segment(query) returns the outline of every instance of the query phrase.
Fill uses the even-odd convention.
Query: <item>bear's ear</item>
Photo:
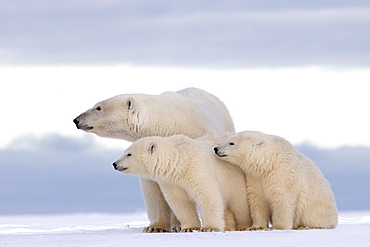
[[[126,108],[130,110],[133,110],[135,107],[135,99],[133,97],[129,97],[128,99],[127,97],[125,104],[126,104]]]
[[[157,143],[153,142],[152,141],[149,145],[149,149],[148,149],[151,155],[152,154],[157,150]]]
[[[259,148],[266,142],[262,140],[260,140],[258,141],[257,142],[253,144],[253,148]]]

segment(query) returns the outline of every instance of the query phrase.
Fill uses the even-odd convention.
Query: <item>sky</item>
[[[237,131],[256,130],[282,136],[295,144],[310,143],[321,147],[360,146],[370,146],[369,118],[366,113],[370,104],[367,87],[370,71],[364,70],[335,71],[316,68],[294,69],[226,70],[210,70],[182,68],[156,68],[121,66],[91,67],[60,66],[56,67],[6,67],[0,75],[0,80],[8,82],[0,92],[0,102],[2,106],[11,106],[2,108],[3,115],[8,117],[2,122],[0,147],[6,147],[17,137],[25,135],[34,135],[39,136],[46,133],[57,133],[74,137],[81,137],[88,134],[76,129],[72,121],[77,116],[98,102],[119,94],[128,93],[159,94],[168,91],[174,91],[193,86],[207,91],[219,97],[228,108],[233,118]],[[96,138],[99,142],[116,147],[121,147],[122,141],[100,138]]]
[[[0,2],[0,59],[0,99],[2,118],[0,129],[0,165],[2,180],[0,194],[8,203],[0,207],[0,213],[57,212],[80,210],[113,210],[111,205],[124,204],[129,211],[141,207],[140,190],[136,179],[112,171],[110,165],[130,143],[124,141],[102,138],[77,130],[72,121],[78,115],[100,101],[116,95],[129,93],[160,94],[166,91],[174,91],[189,87],[198,87],[220,98],[230,110],[237,131],[254,130],[282,136],[311,155],[333,182],[343,209],[370,208],[370,203],[358,199],[370,193],[362,184],[370,174],[370,139],[368,109],[370,99],[368,95],[370,74],[370,33],[363,30],[370,30],[370,3],[366,1],[242,1],[100,1],[89,1],[88,6],[84,1],[6,0]],[[123,187],[133,187],[132,191],[111,190],[107,195],[99,185],[116,183]],[[356,173],[347,180],[352,185],[346,188],[340,180],[352,172]],[[62,203],[59,197],[51,194],[51,189],[68,197]],[[98,190],[102,195],[94,200],[89,195],[96,195]],[[360,200],[361,206],[354,204],[353,199]],[[56,205],[48,207],[45,201]],[[63,165],[69,170],[61,172]],[[21,187],[26,180],[29,186]],[[95,191],[88,191],[91,185]],[[350,162],[349,157],[357,163]]]
[[[64,121],[71,119],[97,102],[118,94],[127,93],[159,94],[166,91],[174,91],[193,86],[201,88],[219,97],[227,105],[233,116],[237,130],[255,129],[283,136],[295,143],[309,142],[324,147],[336,147],[344,145],[370,145],[370,138],[367,128],[370,123],[365,113],[370,102],[367,91],[370,74],[370,34],[364,30],[370,30],[370,3],[366,1],[273,1],[188,1],[184,2],[162,1],[90,1],[87,6],[84,1],[6,0],[0,2],[0,57],[1,105],[12,105],[4,110],[13,120],[2,123],[0,147],[6,146],[15,138],[24,134],[39,134],[53,132],[75,135]],[[25,101],[32,109],[25,109]]]
[[[368,30],[370,25],[370,3],[365,0],[342,1],[328,0],[297,1],[287,0],[270,0],[252,1],[238,0],[224,1],[220,0],[212,1],[171,1],[167,0],[155,1],[122,1],[118,0],[100,1],[86,1],[6,0],[0,2],[0,20],[3,24],[0,28],[0,64],[6,65],[37,64],[45,65],[68,64],[78,65],[83,64],[106,64],[119,63],[152,66],[182,66],[224,68],[267,67],[289,67],[317,65],[331,67],[368,67],[370,63],[369,58],[369,33],[363,30]]]

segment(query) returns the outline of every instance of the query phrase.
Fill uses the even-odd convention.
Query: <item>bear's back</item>
[[[230,114],[226,106],[220,99],[213,95],[203,90],[195,88],[188,88],[175,92],[185,97],[200,107],[211,123],[215,128],[216,133],[221,134],[227,132],[231,132],[235,133],[234,123],[233,122]]]

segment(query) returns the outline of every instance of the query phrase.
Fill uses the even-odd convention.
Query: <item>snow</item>
[[[131,246],[135,247],[150,246],[174,246],[178,247],[187,246],[195,247],[218,246],[292,246],[370,246],[370,211],[352,211],[350,212],[340,212],[338,228],[331,230],[271,231],[245,232],[194,233],[142,233],[142,229],[149,223],[145,212],[139,212],[127,214],[88,213],[47,215],[0,215],[0,246],[92,246]]]

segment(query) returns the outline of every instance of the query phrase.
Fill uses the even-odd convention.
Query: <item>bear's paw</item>
[[[185,228],[181,229],[180,233],[181,231],[181,233],[192,232],[199,232],[201,229],[198,227],[193,227],[189,228]]]
[[[253,226],[246,229],[248,231],[262,231],[271,230],[267,227],[255,227]]]
[[[202,232],[219,232],[221,231],[217,228],[207,227],[203,227],[199,230]]]
[[[170,230],[165,228],[159,227],[153,227],[147,226],[149,227],[145,227],[143,230],[144,233],[160,233],[171,232]]]

